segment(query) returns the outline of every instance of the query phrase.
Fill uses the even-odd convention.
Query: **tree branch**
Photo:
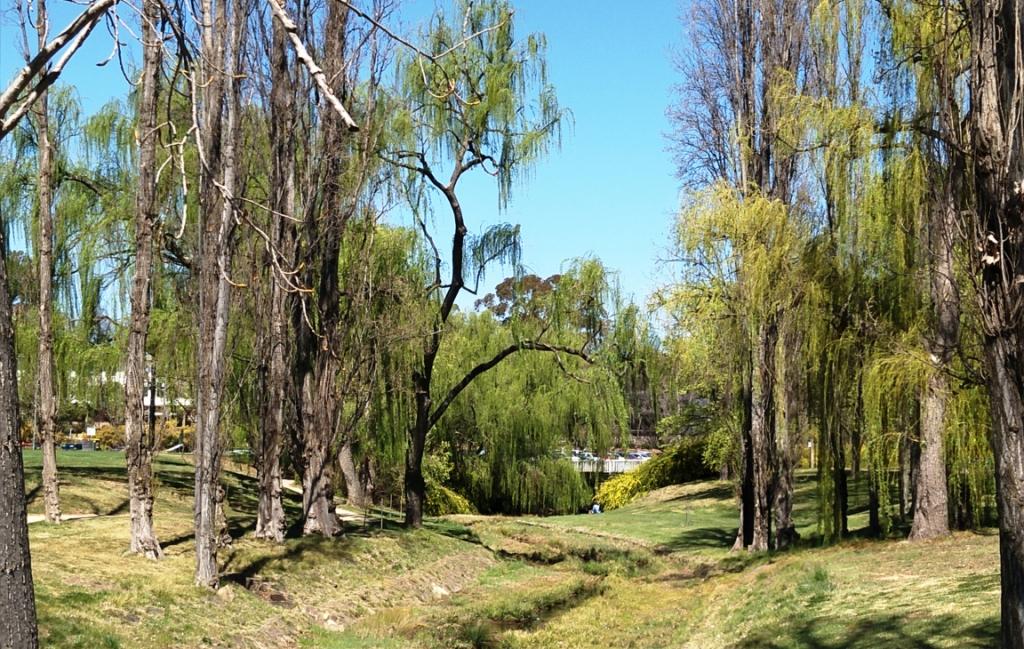
[[[499,364],[505,359],[515,353],[523,350],[540,351],[558,354],[562,353],[577,356],[589,364],[593,364],[593,359],[583,350],[526,340],[506,347],[489,360],[479,364],[472,369],[454,386],[431,414],[428,423],[428,430],[435,425],[458,395],[478,377]]]
[[[81,46],[86,38],[104,14],[116,4],[117,0],[95,0],[70,24],[61,33],[48,43],[22,68],[0,96],[0,140],[7,135],[28,111],[38,96],[56,81],[68,61]],[[54,56],[72,39],[75,39],[71,46],[53,67],[39,78],[36,84],[12,115],[5,117],[20,95],[44,70]]]
[[[332,90],[322,69],[316,63],[304,45],[298,33],[298,26],[288,15],[279,0],[268,0],[274,14],[279,20],[292,43],[297,57],[305,66],[319,89],[328,102],[340,117],[350,132],[354,132],[359,130],[358,126]]]

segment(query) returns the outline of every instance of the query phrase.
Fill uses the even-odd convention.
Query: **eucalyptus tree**
[[[426,288],[431,302],[430,333],[423,337],[420,358],[412,377],[416,413],[408,431],[404,484],[406,525],[418,528],[422,523],[425,489],[422,463],[428,435],[454,400],[477,377],[518,351],[531,350],[587,355],[581,350],[562,349],[537,340],[518,340],[469,369],[438,402],[434,403],[434,368],[446,337],[458,296],[468,287],[473,291],[485,267],[492,262],[517,263],[519,251],[518,229],[507,225],[494,226],[478,237],[471,237],[459,195],[459,184],[468,172],[482,169],[497,177],[499,208],[506,204],[514,180],[534,163],[557,138],[562,117],[553,89],[546,83],[542,37],[530,36],[521,46],[514,42],[512,12],[505,2],[460,3],[461,16],[450,18],[440,15],[433,22],[425,40],[431,54],[418,53],[401,64],[400,108],[393,118],[393,126],[403,143],[384,155],[394,164],[407,172],[411,182],[439,195],[455,229],[446,260],[442,256],[423,214],[415,212],[432,256],[433,276]]]

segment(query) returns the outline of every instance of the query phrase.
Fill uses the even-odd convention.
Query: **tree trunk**
[[[778,334],[777,316],[773,316],[759,327],[756,357],[756,380],[753,388],[751,430],[752,464],[754,505],[753,510],[753,531],[749,551],[767,551],[771,546],[772,507],[776,478],[775,402],[775,356]]]
[[[781,361],[784,381],[782,387],[784,411],[776,446],[778,462],[777,478],[773,504],[776,531],[773,548],[780,550],[790,547],[799,537],[793,521],[794,463],[795,454],[801,447],[804,417],[806,388],[801,363],[800,349],[802,345],[802,338],[791,323],[783,335],[783,357]]]
[[[267,346],[268,368],[262,420],[262,431],[257,461],[259,496],[256,537],[279,542],[284,540],[285,520],[282,498],[280,455],[284,437],[285,411],[289,390],[287,319],[288,292],[283,287],[284,278],[278,276],[271,263]],[[294,228],[286,217],[295,218],[295,154],[293,81],[288,70],[287,36],[278,18],[273,18],[271,113],[271,142],[273,161],[271,184],[272,228],[270,254],[290,259],[294,252]]]
[[[914,486],[914,510],[912,527],[909,540],[924,540],[949,535],[946,472],[942,441],[948,391],[948,382],[944,373],[940,370],[932,373],[928,379],[921,405],[921,437]]]
[[[38,644],[35,603],[27,522],[23,464],[20,435],[16,356],[9,289],[6,268],[6,225],[0,218],[0,549],[0,601],[3,605],[3,616],[0,620],[0,647],[15,649],[35,649]]]
[[[844,441],[840,430],[837,425],[835,444],[833,451],[833,468],[835,475],[836,488],[835,495],[835,507],[836,527],[841,537],[845,537],[849,534],[848,524],[849,510],[848,483],[846,471],[845,452]]]
[[[986,343],[986,355],[989,372],[989,384],[995,433],[993,437],[993,448],[996,460],[997,501],[1000,529],[1001,603],[1002,646],[1017,649],[1024,646],[1024,506],[1024,450],[1024,399],[1024,370],[1021,366],[1019,352],[1021,348],[1017,338],[1007,336],[988,339]]]
[[[355,461],[354,442],[349,438],[341,447],[338,458],[338,464],[345,482],[348,503],[356,507],[365,508],[373,503],[368,489],[367,480],[368,476],[365,467],[360,467]]]
[[[160,17],[160,3],[156,0],[145,0],[141,22],[143,54],[137,133],[139,149],[135,228],[136,258],[131,294],[131,316],[125,363],[125,411],[126,457],[130,511],[130,551],[155,560],[163,555],[153,527],[152,453],[155,444],[151,427],[146,425],[143,400],[146,387],[146,344],[150,316],[151,280],[153,269],[154,230],[157,222],[156,182],[157,106],[162,42],[157,27]]]
[[[218,518],[222,449],[220,424],[225,371],[225,351],[229,310],[230,241],[233,221],[233,200],[237,186],[236,151],[240,95],[236,74],[239,70],[246,12],[245,2],[231,3],[225,0],[213,7],[213,0],[204,0],[202,42],[203,58],[196,90],[201,94],[199,134],[205,152],[200,179],[200,232],[197,265],[199,304],[198,380],[196,390],[195,506],[196,584],[213,588],[218,585],[217,551],[221,541],[222,526]]]
[[[869,501],[868,509],[869,515],[868,531],[869,535],[876,538],[881,536],[882,532],[880,514],[879,485],[878,480],[874,473],[869,473],[868,493]]]
[[[820,485],[825,483],[825,478],[831,474],[832,490],[830,502],[823,502],[825,517],[825,536],[827,540],[836,540],[846,535],[848,530],[848,501],[847,478],[845,468],[845,442],[841,424],[843,414],[836,385],[839,379],[836,375],[839,361],[831,361],[824,359],[823,377],[824,383],[820,405],[821,413],[820,451],[818,476]]]
[[[318,373],[319,380],[312,374],[307,374],[303,387],[304,414],[303,419],[303,508],[304,516],[303,535],[318,534],[329,537],[340,533],[340,525],[335,512],[334,493],[331,460],[331,448],[334,437],[334,413],[336,409],[333,404],[333,372],[323,370]]]
[[[1020,58],[1022,19],[1019,4],[1005,0],[976,0],[970,4],[971,66],[971,142],[977,210],[975,239],[967,243],[980,257],[982,272],[980,310],[985,329],[985,351],[993,428],[992,443],[996,467],[997,500],[1000,530],[1001,586],[1001,647],[1024,649],[1024,462],[1024,323],[1020,314],[1024,295],[1020,280],[1024,267],[1024,107],[1019,91],[1024,79],[1024,64]]]
[[[48,92],[44,90],[40,95],[36,107],[38,147],[38,208],[39,230],[38,258],[39,303],[38,366],[36,416],[36,425],[42,444],[42,479],[46,522],[61,523],[61,516],[55,448],[56,391],[54,381],[54,363],[53,350],[54,340],[52,314],[53,302],[52,289],[53,267],[52,155],[48,126]],[[45,0],[39,0],[37,22],[38,42],[41,51],[46,45],[48,20]]]
[[[407,447],[404,480],[405,508],[405,526],[417,529],[422,526],[423,515],[426,498],[426,485],[422,471],[422,461],[427,434],[429,430],[429,414],[431,402],[428,383],[424,382],[419,376],[416,382],[416,401],[417,411],[414,425],[410,432],[409,446]]]
[[[339,395],[338,377],[344,345],[340,339],[341,310],[340,267],[342,237],[356,197],[347,195],[343,179],[351,149],[346,139],[347,129],[337,112],[326,110],[322,115],[320,132],[322,151],[321,205],[319,210],[309,210],[304,224],[306,279],[307,286],[315,286],[317,331],[311,331],[308,319],[301,311],[306,306],[299,301],[292,319],[296,328],[296,384],[300,389],[303,496],[304,510],[303,534],[337,535],[341,530],[335,511],[332,461],[338,425]],[[344,98],[347,94],[347,70],[348,8],[340,3],[330,3],[324,28],[324,70],[336,95]]]
[[[754,531],[754,502],[755,498],[753,448],[751,437],[752,415],[752,367],[748,365],[743,371],[744,377],[741,393],[742,417],[740,439],[740,457],[741,465],[738,472],[740,476],[739,494],[740,498],[739,525],[733,551],[747,548],[752,542]]]
[[[929,268],[929,284],[932,313],[930,335],[926,343],[933,365],[932,372],[927,381],[921,405],[920,436],[921,450],[915,484],[915,514],[909,539],[922,540],[944,536],[949,533],[947,479],[943,439],[949,390],[947,372],[958,342],[960,311],[959,293],[956,286],[952,238],[956,225],[955,207],[949,197],[942,197],[930,210],[928,228]]]

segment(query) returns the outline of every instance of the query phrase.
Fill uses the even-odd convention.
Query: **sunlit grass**
[[[815,485],[809,473],[798,482],[796,517],[804,541],[796,551],[774,555],[730,553],[737,515],[731,484],[711,481],[667,488],[607,514],[545,518],[462,516],[428,521],[424,529],[409,533],[392,523],[349,527],[344,538],[292,538],[277,546],[251,539],[257,495],[252,477],[228,473],[229,524],[237,541],[221,551],[224,587],[216,594],[192,585],[191,466],[178,456],[158,459],[156,523],[168,557],[158,563],[127,555],[128,521],[118,510],[126,495],[122,454],[67,452],[60,456],[64,512],[114,514],[52,526],[37,523],[30,528],[43,647],[223,647],[392,648],[504,647],[577,648],[601,646],[664,647],[979,647],[992,645],[998,628],[998,545],[996,536],[966,533],[931,543],[852,541],[822,549],[815,539]],[[865,523],[863,481],[851,483],[852,526]],[[26,453],[30,486],[38,483],[38,454]],[[289,494],[289,521],[297,522],[298,500]]]

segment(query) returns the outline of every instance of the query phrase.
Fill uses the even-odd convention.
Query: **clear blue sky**
[[[547,35],[549,76],[557,89],[561,104],[573,112],[575,126],[564,133],[563,147],[537,166],[535,175],[515,191],[506,213],[498,213],[496,188],[487,176],[466,183],[462,199],[471,231],[480,232],[489,224],[508,221],[523,226],[523,261],[529,271],[545,276],[561,271],[566,260],[585,255],[597,256],[619,274],[622,290],[640,302],[668,276],[657,260],[666,254],[672,217],[678,204],[678,186],[664,137],[669,128],[664,114],[677,76],[671,61],[671,49],[683,46],[678,0],[649,0],[639,3],[604,0],[514,0],[518,35],[541,31]],[[75,85],[86,112],[95,110],[113,96],[122,96],[128,87],[115,60],[103,67],[95,66],[110,54],[111,38],[101,25],[66,71],[62,83]],[[22,62],[14,4],[5,2],[0,22],[0,70],[5,85]],[[51,0],[52,34],[60,30],[81,7]],[[421,15],[435,3],[431,0],[415,0],[405,16]],[[485,284],[500,282],[503,273],[490,272]],[[406,18],[405,33],[412,33],[414,20]]]

